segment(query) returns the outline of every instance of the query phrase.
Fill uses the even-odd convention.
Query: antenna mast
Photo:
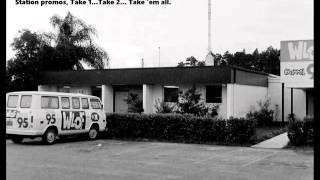
[[[212,52],[211,51],[211,0],[208,0],[208,53]]]
[[[214,58],[211,48],[211,0],[208,0],[208,52],[205,59],[205,65],[208,66],[212,66],[216,65],[214,63]]]

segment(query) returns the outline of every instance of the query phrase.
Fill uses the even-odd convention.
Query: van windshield
[[[13,108],[17,107],[18,99],[18,95],[9,95],[8,98],[7,107]]]
[[[99,100],[97,99],[90,99],[90,102],[92,109],[101,109],[101,105]]]

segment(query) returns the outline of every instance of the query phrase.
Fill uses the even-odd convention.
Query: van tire
[[[46,144],[50,145],[55,143],[56,138],[57,134],[55,130],[52,128],[48,128],[50,129],[47,129],[42,138],[42,141]]]
[[[24,137],[18,136],[12,136],[11,138],[12,142],[17,143],[15,144],[20,144],[22,142],[23,138]]]
[[[92,125],[89,131],[88,135],[89,139],[93,140],[97,138],[99,133],[99,132],[98,128],[99,129],[98,125]]]

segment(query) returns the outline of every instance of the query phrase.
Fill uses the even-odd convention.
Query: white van
[[[57,136],[74,135],[74,134],[87,133],[90,139],[95,139],[100,131],[106,131],[106,115],[103,111],[100,99],[95,96],[79,94],[54,92],[28,91],[22,91],[20,92],[11,92],[6,94],[6,133],[8,137],[12,139],[13,142],[20,143],[26,137],[41,137],[44,142],[48,144],[53,144],[55,141]]]

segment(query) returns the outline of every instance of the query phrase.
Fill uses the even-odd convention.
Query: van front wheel
[[[10,138],[12,139],[11,140],[15,143],[20,144],[22,142],[23,138],[20,136],[14,136]]]
[[[48,129],[43,136],[42,139],[45,144],[54,144],[54,143],[56,139],[56,133],[54,129]]]
[[[95,126],[94,126],[90,128],[88,136],[89,136],[89,139],[93,139],[92,140],[97,138],[98,134],[98,128]]]

